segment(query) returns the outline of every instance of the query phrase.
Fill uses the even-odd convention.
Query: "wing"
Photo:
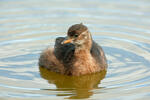
[[[91,51],[92,56],[94,57],[98,64],[99,63],[100,65],[104,65],[104,67],[107,67],[107,62],[103,49],[94,41],[93,40]]]
[[[43,67],[48,69],[52,71],[62,73],[64,69],[63,65],[60,63],[60,62],[55,56],[53,52],[55,50],[52,48],[48,48],[42,52],[39,59],[39,67]]]

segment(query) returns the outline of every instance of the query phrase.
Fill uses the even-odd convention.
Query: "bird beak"
[[[68,39],[66,40],[65,40],[61,43],[63,44],[72,43],[73,39]]]

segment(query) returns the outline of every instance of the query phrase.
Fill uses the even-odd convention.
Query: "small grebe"
[[[44,67],[48,69],[53,72],[57,72],[62,74],[69,75],[77,76],[87,74],[99,72],[107,69],[107,63],[106,58],[104,52],[100,46],[93,40],[91,35],[88,29],[85,25],[81,24],[75,24],[68,29],[68,32],[66,37],[60,37],[56,38],[55,44],[54,48],[47,48],[41,55],[39,59],[39,65],[40,67]]]

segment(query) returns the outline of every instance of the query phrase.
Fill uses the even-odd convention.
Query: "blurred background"
[[[150,96],[150,47],[150,0],[77,0],[0,0],[0,99],[12,99],[17,100],[32,99],[39,100],[62,99],[67,98],[80,99],[84,98],[88,99],[109,100],[149,100]],[[103,72],[97,75],[86,76],[84,77],[72,78],[52,73],[44,69],[39,69],[38,60],[40,54],[46,47],[53,47],[56,37],[61,36],[65,36],[67,31],[70,26],[81,22],[87,26],[92,34],[93,38],[105,51],[108,62],[108,67],[107,74]]]

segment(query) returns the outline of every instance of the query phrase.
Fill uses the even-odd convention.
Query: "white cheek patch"
[[[88,37],[87,34],[88,33],[90,32],[87,30],[83,32],[82,35],[84,35],[84,39],[91,38],[91,34],[88,34]]]
[[[83,34],[84,35],[89,31],[87,30],[81,33]]]
[[[86,39],[87,39],[89,38],[87,37],[91,37],[89,33],[89,36],[87,34],[88,30],[87,30],[81,33],[84,37],[84,39],[75,41],[76,44],[81,44],[85,43]]]
[[[85,36],[84,39],[87,39],[89,37]]]
[[[83,37],[84,35],[84,39],[87,39],[88,38],[87,34],[88,30],[87,30],[83,32],[82,33]]]

